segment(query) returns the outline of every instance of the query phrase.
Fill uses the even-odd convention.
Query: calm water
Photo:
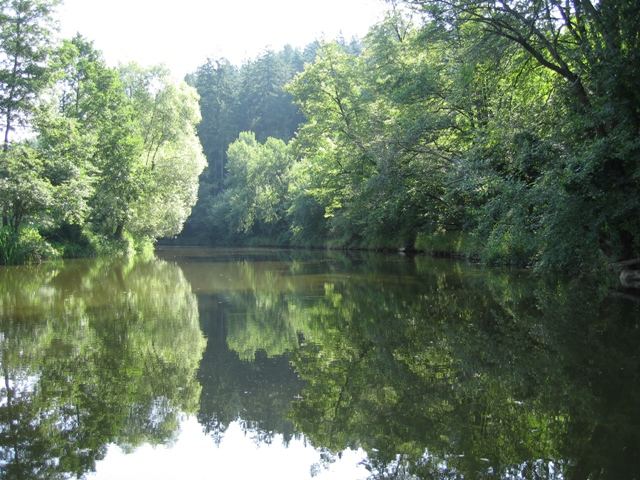
[[[0,268],[0,478],[183,479],[244,478],[281,479],[415,479],[640,479],[640,302],[589,285],[531,278],[524,273],[489,270],[426,258],[361,254],[244,250],[163,249],[156,259],[75,261],[32,267]]]

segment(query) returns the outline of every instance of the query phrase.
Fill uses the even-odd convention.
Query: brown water
[[[634,479],[640,471],[640,304],[599,287],[418,257],[295,251],[161,248],[154,259],[94,259],[27,267],[0,268],[0,478],[275,478],[465,478]]]

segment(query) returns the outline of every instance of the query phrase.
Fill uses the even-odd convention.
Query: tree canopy
[[[206,163],[195,129],[200,120],[197,92],[183,82],[175,84],[163,67],[144,69],[135,65],[116,68],[108,67],[90,41],[80,36],[56,44],[52,30],[54,9],[58,2],[53,0],[13,0],[0,3],[2,30],[0,37],[0,110],[3,120],[4,145],[0,157],[0,207],[3,211],[0,237],[0,262],[5,263],[40,260],[61,255],[70,256],[130,250],[180,232],[197,198],[198,178]],[[10,135],[18,126],[23,129],[16,142]]]

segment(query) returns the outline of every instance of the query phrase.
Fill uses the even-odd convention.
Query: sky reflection
[[[182,421],[179,432],[173,443],[161,446],[143,445],[127,455],[119,446],[110,445],[105,459],[96,464],[96,472],[86,476],[92,480],[123,480],[149,478],[156,480],[168,480],[188,478],[192,480],[219,478],[256,478],[285,480],[349,478],[354,480],[367,478],[367,470],[359,463],[367,457],[363,451],[346,450],[342,456],[326,467],[321,464],[321,453],[306,442],[304,438],[291,440],[286,446],[281,435],[276,435],[271,444],[256,443],[249,432],[243,431],[240,421],[232,421],[218,446],[211,437],[206,435],[195,417],[189,416]]]

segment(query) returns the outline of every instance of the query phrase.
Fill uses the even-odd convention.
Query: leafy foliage
[[[51,53],[51,40],[48,27],[54,2],[23,0],[3,3],[1,8],[11,10],[16,18],[3,13],[2,21],[16,22],[14,34],[23,36],[3,40],[1,56],[26,69],[25,73],[13,72],[3,91],[6,115],[6,139],[0,158],[0,205],[6,240],[1,247],[3,264],[54,257],[50,244],[57,244],[64,255],[126,252],[162,237],[179,233],[197,198],[197,180],[206,163],[195,133],[195,125],[200,121],[197,93],[185,84],[173,85],[166,71],[156,68],[145,70],[134,65],[118,70],[108,67],[90,42],[79,36],[63,42],[46,63],[46,54]],[[13,121],[22,121],[29,118],[34,137],[11,145],[7,139]],[[9,80],[19,78],[25,80],[15,89]],[[34,250],[36,236],[42,247]],[[32,250],[33,254],[16,254]]]
[[[18,126],[23,126],[35,107],[39,93],[47,86],[51,72],[47,63],[48,57],[52,49],[53,13],[60,0],[1,0],[0,7],[0,115],[4,132],[3,147],[6,151],[10,144],[10,134]]]
[[[108,68],[90,42],[79,37],[63,43],[53,56],[51,34],[53,0],[8,0],[1,3],[0,108],[5,126],[4,152],[0,164],[2,225],[10,229],[33,228],[53,244],[112,245],[125,249],[184,231],[180,242],[289,244],[401,249],[424,246],[440,253],[460,253],[492,263],[532,266],[543,271],[598,273],[606,263],[640,256],[640,106],[637,88],[639,67],[636,5],[623,0],[601,3],[580,0],[503,3],[471,0],[408,0],[396,2],[386,18],[359,43],[331,42],[310,44],[303,52],[287,47],[277,52],[269,51],[237,68],[224,59],[207,61],[186,79],[191,86],[171,84],[162,68]],[[29,118],[36,139],[13,145],[9,140],[9,131]],[[196,190],[197,179],[204,166],[203,152],[209,162]]]
[[[273,138],[268,138],[264,144],[258,143],[253,132],[242,132],[237,140],[228,147],[228,176],[224,193],[219,197],[214,207],[220,212],[224,212],[226,223],[237,233],[261,232],[267,236],[271,230],[277,232],[286,229],[285,221],[289,171],[293,162],[293,158],[284,142]]]
[[[194,127],[200,120],[197,92],[184,83],[176,86],[170,82],[168,72],[161,69],[144,70],[132,64],[121,72],[125,89],[138,118],[138,129],[142,132],[143,142],[138,181],[141,185],[141,194],[131,206],[131,216],[128,229],[133,235],[152,239],[177,235],[181,230],[197,198],[197,178],[205,167],[206,161],[202,153],[202,148],[197,140]]]

